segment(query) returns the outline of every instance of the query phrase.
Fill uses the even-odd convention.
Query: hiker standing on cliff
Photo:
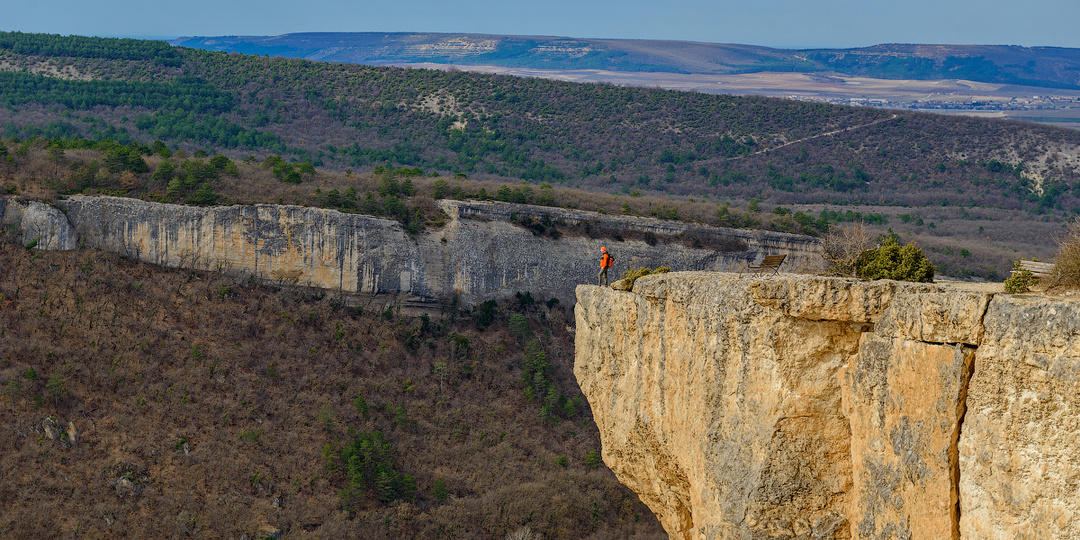
[[[598,277],[598,286],[601,286],[601,281],[604,286],[608,285],[608,269],[613,265],[615,260],[613,256],[610,255],[605,247],[601,247],[601,252],[602,254],[600,266],[601,268]]]

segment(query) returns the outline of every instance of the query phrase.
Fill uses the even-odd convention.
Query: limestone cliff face
[[[452,220],[445,229],[416,237],[424,267],[438,270],[429,273],[427,285],[435,294],[458,293],[466,303],[475,303],[489,298],[510,295],[518,291],[542,292],[572,305],[577,283],[596,283],[601,245],[608,247],[618,261],[610,273],[613,281],[627,268],[668,266],[674,270],[733,271],[744,267],[747,261],[759,260],[767,254],[788,254],[783,270],[793,272],[813,271],[822,267],[819,242],[811,237],[774,232],[718,228],[639,217],[605,215],[591,212],[505,203],[439,201]],[[718,238],[735,247],[729,250],[695,249],[669,240],[650,245],[642,241],[619,241],[597,234],[593,237],[564,235],[557,240],[533,235],[530,231],[509,221],[513,215],[548,219],[572,225],[587,223],[597,232],[624,232],[633,230],[671,237],[690,231],[712,238]]]
[[[1014,539],[1080,538],[1080,304],[1073,302],[1053,302],[1003,295],[992,301],[984,319],[984,336],[976,355],[976,368],[968,388],[966,417],[959,442],[961,507],[961,529],[968,537],[997,540]]]
[[[935,285],[806,277],[752,278],[730,274],[691,272],[642,277],[630,293],[592,286],[578,286],[575,373],[600,428],[605,462],[659,517],[672,538],[846,538],[873,539],[1080,538],[1080,461],[1074,453],[1080,438],[1076,393],[1080,386],[1080,316],[1080,303],[966,292]]]
[[[417,250],[398,223],[389,220],[308,207],[269,205],[214,207],[195,207],[153,203],[124,198],[74,196],[57,204],[65,211],[77,234],[92,246],[160,265],[205,270],[219,270],[249,273],[264,279],[351,292],[414,292],[421,280]]]
[[[21,231],[21,242],[25,245],[33,245],[35,249],[68,250],[76,248],[76,235],[62,212],[53,206],[37,201],[20,201],[9,198],[0,197],[0,225],[12,226]]]
[[[153,203],[127,198],[74,196],[51,205],[0,198],[0,220],[20,227],[27,242],[40,236],[40,247],[71,250],[78,242],[160,265],[248,274],[263,279],[353,293],[397,295],[409,301],[424,302],[457,296],[467,305],[526,291],[572,305],[576,284],[594,282],[598,271],[599,248],[605,244],[617,257],[613,278],[629,267],[665,265],[677,270],[733,270],[769,254],[788,254],[785,271],[807,271],[820,267],[819,244],[814,238],[781,233],[716,228],[650,219],[503,203],[439,201],[450,220],[444,228],[410,236],[395,221],[310,207],[272,205],[197,207]],[[511,221],[521,215],[574,226],[598,234],[564,235],[558,239],[536,235]],[[714,241],[723,249],[692,248],[667,239],[686,234]],[[661,241],[652,246],[643,241],[620,241],[612,238],[632,230],[657,234]]]

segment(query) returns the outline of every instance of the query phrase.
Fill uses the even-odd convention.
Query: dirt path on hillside
[[[843,129],[835,130],[792,141],[776,146],[754,152],[745,156],[738,156],[727,159],[730,161],[742,159],[748,157],[762,154],[767,152],[777,150],[795,144],[822,137],[830,136],[875,125],[884,122],[896,119],[900,116],[894,113],[891,117],[881,119],[868,123],[860,125],[848,127]]]

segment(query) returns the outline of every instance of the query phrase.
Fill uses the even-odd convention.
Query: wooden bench
[[[779,268],[786,258],[786,255],[770,255],[765,257],[757,266],[752,266],[748,260],[747,264],[746,273],[756,273],[773,271],[774,275],[778,275]]]
[[[1030,260],[1026,260],[1020,259],[1020,269],[1030,271],[1033,276],[1041,278],[1049,277],[1052,275],[1054,266],[1052,263],[1041,262]],[[1017,272],[1015,269],[1013,273]]]

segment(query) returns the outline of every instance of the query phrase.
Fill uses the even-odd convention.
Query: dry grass
[[[290,538],[501,538],[526,524],[545,538],[664,538],[658,522],[607,468],[591,469],[584,464],[588,453],[601,447],[587,405],[575,419],[555,424],[541,423],[538,403],[525,401],[520,383],[521,355],[506,327],[507,308],[500,306],[497,322],[481,333],[473,319],[447,306],[446,316],[425,320],[401,316],[374,301],[353,309],[319,291],[278,289],[214,274],[166,270],[96,251],[48,252],[29,250],[5,238],[0,245],[0,420],[0,537],[225,537],[254,536],[260,525],[273,525]],[[357,512],[343,512],[337,496],[343,477],[324,467],[321,451],[328,442],[348,440],[351,430],[381,430],[393,444],[396,467],[417,477],[418,499],[382,506],[370,497]],[[573,344],[558,306],[549,311],[538,303],[527,312],[534,334],[540,336],[561,393],[580,395],[571,373]],[[79,429],[76,445],[45,437],[41,421],[50,415]],[[468,355],[453,355],[448,336],[455,332],[468,337]],[[451,495],[444,501],[432,496],[434,481],[443,478]],[[361,394],[372,409],[366,420],[352,405]],[[388,412],[386,406],[404,407],[408,421]]]

